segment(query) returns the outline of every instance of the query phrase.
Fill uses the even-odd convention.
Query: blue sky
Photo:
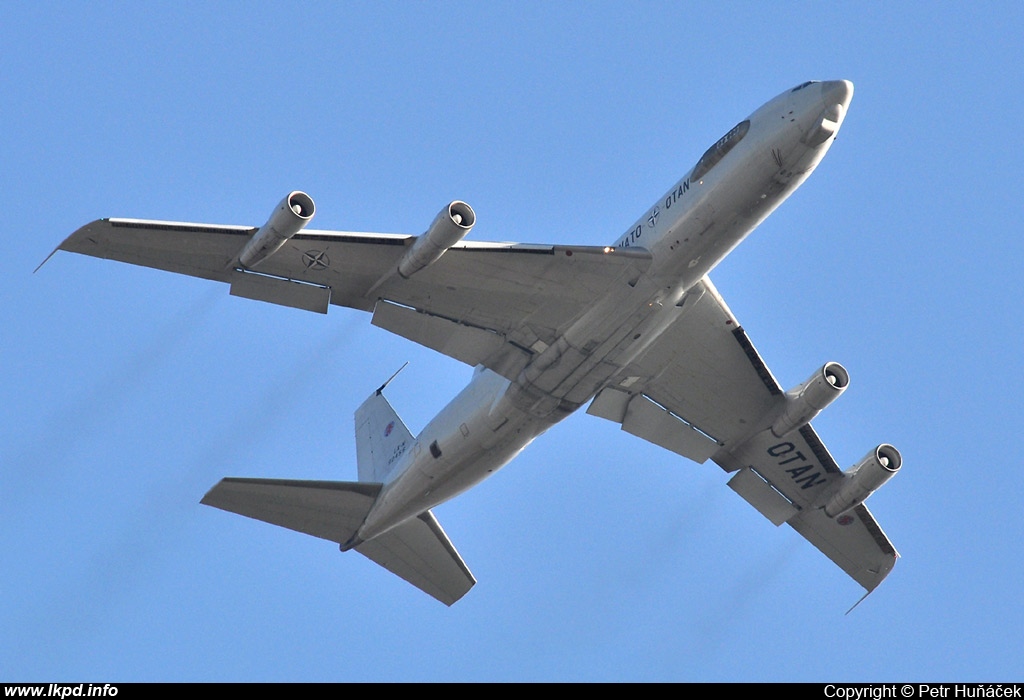
[[[1024,631],[1021,495],[1017,438],[1022,411],[1021,214],[1022,14],[1020,4],[804,3],[223,3],[25,3],[0,9],[0,182],[9,251],[0,264],[0,400],[0,680],[958,680],[1019,681]],[[850,465],[879,442],[893,442],[905,456],[902,472],[868,502],[903,557],[887,581],[849,616],[861,589],[789,528],[775,528],[727,488],[720,468],[683,460],[581,412],[553,429],[492,479],[435,511],[480,583],[449,610],[367,560],[324,542],[201,506],[201,495],[223,475],[355,479],[352,412],[407,359],[411,364],[388,389],[389,398],[415,432],[468,382],[471,369],[370,326],[368,316],[334,307],[327,317],[230,297],[222,285],[64,253],[31,272],[66,235],[96,217],[117,216],[258,225],[287,191],[303,188],[317,201],[316,228],[420,233],[448,200],[465,199],[479,214],[473,239],[596,244],[613,241],[724,132],[768,99],[806,79],[852,79],[857,89],[839,139],[815,174],[711,275],[782,385],[795,385],[828,359],[845,364],[852,387],[814,423],[840,464]]]

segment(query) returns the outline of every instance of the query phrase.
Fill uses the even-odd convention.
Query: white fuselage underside
[[[647,272],[619,290],[596,300],[587,312],[570,324],[556,342],[540,351],[513,382],[479,367],[469,385],[425,427],[396,469],[358,533],[360,540],[368,540],[473,486],[509,462],[535,438],[593,397],[617,371],[637,357],[682,313],[686,293],[712,269],[807,178],[830,147],[843,115],[843,84],[839,81],[807,84],[774,98],[749,117],[749,127],[721,159],[694,179],[695,168],[658,200],[613,246],[644,247],[654,258]]]

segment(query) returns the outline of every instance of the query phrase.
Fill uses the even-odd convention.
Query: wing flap
[[[737,471],[727,484],[732,489],[775,525],[779,526],[797,514],[799,510],[767,481],[751,468],[746,467]]]
[[[316,285],[273,277],[250,273],[235,272],[231,277],[230,295],[260,301],[326,314],[330,300],[330,289]]]
[[[372,320],[372,324],[472,366],[483,365],[507,378],[514,378],[527,363],[531,353],[507,341],[504,335],[382,300],[376,304]]]
[[[720,449],[719,444],[663,407],[658,405],[642,394],[631,396],[625,392],[610,387],[602,390],[588,409],[588,413],[621,423],[621,429],[698,463],[703,463]]]

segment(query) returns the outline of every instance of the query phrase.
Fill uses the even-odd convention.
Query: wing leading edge
[[[680,316],[644,354],[622,369],[596,397],[587,412],[620,423],[623,429],[702,464],[709,458],[733,475],[728,485],[776,525],[788,524],[870,592],[890,573],[899,555],[866,506],[861,504],[831,516],[824,509],[857,470],[844,474],[809,423],[777,437],[771,426],[786,408],[788,398],[711,282],[706,278],[691,291]]]

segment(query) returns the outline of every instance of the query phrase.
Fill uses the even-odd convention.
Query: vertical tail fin
[[[414,437],[384,396],[382,392],[387,383],[385,383],[358,408],[355,414],[355,423],[358,473],[359,481],[385,483],[395,476],[394,469],[400,462],[403,455],[414,444]]]

